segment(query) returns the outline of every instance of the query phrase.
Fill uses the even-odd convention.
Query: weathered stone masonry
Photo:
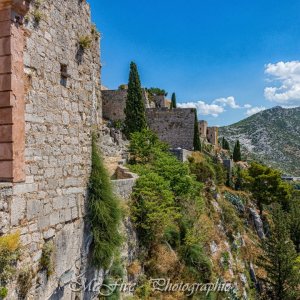
[[[84,233],[84,221],[87,185],[91,166],[91,130],[97,122],[97,112],[101,109],[100,94],[100,58],[99,41],[93,40],[92,47],[83,51],[78,46],[79,37],[91,34],[90,10],[86,1],[70,0],[44,0],[39,8],[43,18],[38,24],[34,21],[33,13],[36,9],[32,1],[27,15],[30,21],[23,26],[15,23],[13,9],[10,14],[11,35],[5,33],[3,41],[3,31],[7,25],[0,24],[0,50],[4,57],[10,57],[13,65],[19,69],[12,71],[12,84],[16,78],[20,86],[8,85],[8,93],[0,95],[0,137],[6,144],[13,143],[12,151],[0,150],[1,161],[11,162],[10,173],[0,167],[0,177],[15,183],[0,183],[0,234],[17,231],[21,232],[21,241],[25,248],[22,261],[18,269],[28,266],[32,267],[35,275],[30,293],[32,299],[75,299],[66,285],[70,278],[84,269],[82,251],[87,245]],[[53,239],[54,247],[54,273],[47,281],[45,272],[39,272],[39,263],[44,243]],[[24,40],[24,48],[21,43],[9,48],[17,34],[20,41]],[[11,287],[9,299],[17,299],[16,289]],[[67,70],[68,76],[62,84],[62,67]],[[10,56],[10,49],[17,50],[17,55]],[[6,78],[0,82],[2,86],[8,82]],[[22,114],[22,100],[26,106]],[[4,6],[0,6],[2,19]],[[22,137],[26,150],[22,150]],[[20,167],[24,155],[24,168]],[[20,136],[14,134],[14,128],[21,130],[16,131]],[[22,135],[22,121],[25,129]],[[12,1],[23,4],[25,1]],[[23,168],[24,174],[18,174]],[[11,113],[3,113],[3,109]],[[14,56],[19,60],[14,62]],[[22,39],[22,33],[26,38]]]
[[[149,128],[155,132],[161,140],[169,144],[171,148],[175,148],[179,147],[183,149],[189,150],[193,150],[194,127],[195,121],[195,114],[194,109],[190,108],[181,108],[173,109],[163,108],[161,109],[147,109],[146,112],[147,121]]]

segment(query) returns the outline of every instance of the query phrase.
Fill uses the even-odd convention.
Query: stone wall
[[[205,138],[206,140],[207,136],[207,131],[208,125],[207,121],[204,120],[200,120],[198,124],[199,132],[201,138]]]
[[[170,149],[170,152],[175,156],[176,156],[177,159],[182,162],[187,162],[190,156],[191,158],[192,154],[192,151],[176,148],[178,149]]]
[[[112,181],[113,187],[115,192],[118,196],[124,200],[129,199],[135,185],[137,178],[138,180],[138,175],[133,173],[129,171],[129,169],[123,166],[118,166],[116,170],[115,175],[116,179]]]
[[[125,118],[124,108],[126,107],[127,89],[120,89],[118,90],[102,90],[102,98],[103,102],[102,104],[103,118],[113,121],[117,121],[121,120],[122,122]],[[145,105],[146,108],[152,107],[151,106],[149,102],[147,93],[145,89],[143,89],[143,97]]]
[[[207,130],[207,139],[209,143],[213,145],[218,146],[218,127],[208,127]]]
[[[79,274],[85,267],[82,263],[86,259],[81,255],[86,253],[83,249],[89,239],[85,232],[84,222],[87,187],[91,164],[91,129],[99,121],[100,97],[100,58],[99,41],[94,37],[90,48],[84,50],[77,45],[81,36],[91,36],[91,26],[89,5],[85,1],[71,0],[43,0],[41,7],[36,7],[33,0],[23,28],[26,34],[24,51],[25,95],[25,171],[24,182],[11,184],[11,186],[0,184],[0,214],[1,234],[18,231],[21,233],[21,241],[24,248],[19,270],[28,266],[34,270],[34,276],[30,293],[32,299],[75,299],[67,285],[71,277]],[[39,266],[43,245],[50,240],[54,243],[53,261],[54,265],[54,273],[47,279],[44,271],[40,270]],[[16,288],[11,288],[8,299],[18,299]],[[40,22],[34,21],[34,16],[38,10],[42,15]]]
[[[183,108],[171,109],[173,110],[165,108],[161,109],[147,109],[146,111],[147,121],[150,129],[157,133],[160,139],[165,142],[168,143],[171,148],[180,148],[188,150],[193,150],[194,129],[195,117],[195,113],[193,109],[189,108]]]

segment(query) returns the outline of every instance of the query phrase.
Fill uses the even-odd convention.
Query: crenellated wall
[[[20,18],[17,24],[13,10],[4,16],[10,16],[9,23],[11,27],[10,32],[2,34],[8,25],[0,24],[0,60],[10,57],[0,69],[5,75],[0,74],[0,86],[5,86],[5,92],[0,95],[0,142],[13,143],[13,151],[8,150],[0,143],[0,179],[14,183],[0,183],[0,235],[17,231],[21,232],[21,242],[24,247],[22,257],[18,270],[28,267],[32,268],[34,277],[29,295],[32,299],[76,299],[68,287],[69,280],[84,270],[86,266],[86,252],[82,249],[87,249],[90,239],[85,230],[85,223],[87,186],[91,167],[91,132],[101,119],[100,70],[100,57],[99,40],[92,33],[89,5],[85,1],[71,0],[43,0],[39,6],[32,0],[23,26]],[[53,258],[54,272],[47,280],[46,272],[40,269],[40,260],[44,244],[50,241],[54,244]],[[88,36],[92,39],[91,48],[81,49],[78,42],[83,36]],[[13,286],[9,290],[8,299],[18,299],[17,288]],[[4,158],[11,162],[9,168],[3,168]],[[42,19],[37,23],[34,16],[38,10]],[[5,74],[12,66],[10,74]],[[0,17],[3,18],[3,6]],[[13,157],[7,156],[13,152]],[[15,80],[19,86],[14,85]]]

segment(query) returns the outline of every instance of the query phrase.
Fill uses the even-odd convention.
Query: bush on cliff
[[[113,258],[121,244],[122,240],[119,230],[118,231],[121,218],[121,210],[117,199],[113,192],[111,182],[108,174],[103,164],[103,162],[96,145],[96,137],[93,135],[92,148],[92,169],[89,184],[89,200],[88,204],[89,208],[89,220],[93,237],[92,259],[94,267],[108,269],[110,266]]]
[[[200,278],[207,280],[211,275],[211,269],[206,252],[201,241],[206,233],[198,230],[200,227],[198,223],[204,207],[204,202],[201,196],[202,184],[197,181],[195,176],[191,173],[188,163],[183,163],[179,161],[171,154],[167,150],[151,131],[135,132],[131,137],[131,157],[135,157],[131,161],[130,169],[140,175],[135,187],[132,195],[131,210],[133,220],[137,229],[141,250],[144,255],[143,262],[147,276],[159,276],[163,274],[157,274],[157,268],[153,267],[153,261],[158,261],[157,253],[156,249],[167,246],[174,253],[179,257],[180,262],[184,267],[181,272],[172,274],[174,276],[185,276],[189,271],[193,271],[191,275],[195,280]]]

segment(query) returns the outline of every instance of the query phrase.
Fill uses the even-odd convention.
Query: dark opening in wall
[[[67,81],[70,76],[69,77],[68,70],[68,66],[64,64],[61,64],[61,82],[60,80],[61,86],[62,84],[65,88],[67,85]]]

